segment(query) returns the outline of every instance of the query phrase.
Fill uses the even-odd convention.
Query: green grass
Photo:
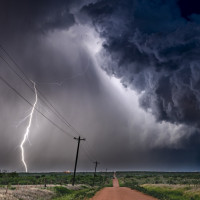
[[[145,192],[153,196],[158,197],[162,200],[200,200],[200,193],[198,189],[195,190],[195,188],[191,186],[190,187],[174,186],[168,186],[162,185],[164,186],[148,185],[143,185],[142,188],[144,188]]]
[[[155,197],[161,200],[200,200],[200,173],[196,172],[117,172],[117,176],[120,181],[120,186],[123,186],[131,188],[137,190]],[[162,187],[160,186],[163,185]]]
[[[7,186],[8,184],[13,185],[42,185],[47,184],[64,185],[72,183],[73,175],[72,173],[67,174],[65,173],[26,173],[28,174],[12,172],[14,173],[0,173],[0,185],[2,185]],[[76,184],[87,184],[91,186],[93,185],[93,177],[94,177],[93,173],[77,173],[76,178]],[[99,186],[104,184],[109,181],[112,174],[110,173],[97,173],[95,177],[95,185]]]
[[[73,192],[65,187],[60,186],[56,186],[55,188],[54,186],[54,190],[56,194],[56,196],[60,196],[58,197],[65,195],[67,195],[72,193]]]
[[[117,172],[117,177],[123,181],[121,182],[131,181],[129,180],[137,182],[138,185],[147,184],[170,184],[174,185],[174,184],[193,185],[199,185],[200,183],[200,173],[196,172]]]
[[[90,198],[94,196],[97,191],[104,187],[108,187],[113,185],[112,184],[111,179],[113,175],[113,173],[108,173],[98,172],[95,177],[95,183],[93,188],[93,180],[94,176],[92,172],[85,173],[83,172],[77,173],[76,178],[76,185],[81,185],[83,186],[74,187],[77,189],[67,189],[66,185],[72,183],[73,174],[71,173],[68,174],[64,173],[18,173],[14,172],[12,173],[0,173],[0,187],[6,188],[14,190],[16,185],[41,185],[42,190],[43,189],[48,189],[54,192],[55,194],[54,199],[57,200],[85,200]],[[50,184],[53,184],[57,187],[48,187]],[[45,183],[47,187],[44,187]]]
[[[55,189],[57,197],[53,199],[56,200],[83,200],[83,199],[85,200],[91,198],[95,195],[95,193],[101,189],[101,187],[93,188],[88,188],[84,187],[83,189],[77,190],[69,190],[63,187],[55,187]]]

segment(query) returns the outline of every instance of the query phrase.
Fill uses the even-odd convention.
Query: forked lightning
[[[32,122],[33,115],[35,110],[35,108],[37,104],[38,99],[36,85],[34,81],[33,83],[35,94],[35,101],[31,110],[31,114],[30,112],[29,117],[28,125],[26,129],[26,131],[24,135],[23,139],[20,145],[21,151],[21,155],[22,161],[24,165],[26,173],[28,170],[27,165],[25,160],[24,151],[24,145],[26,141],[27,140],[29,135],[30,129]]]

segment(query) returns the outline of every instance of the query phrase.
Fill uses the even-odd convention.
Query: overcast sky
[[[84,170],[91,171],[94,167],[93,161],[100,161],[99,170],[154,170],[177,171],[196,171],[200,169],[200,66],[200,6],[195,1],[179,0],[89,0],[85,1],[75,0],[64,1],[42,0],[38,1],[32,0],[2,0],[0,10],[0,75],[27,100],[33,105],[36,95],[32,92],[33,84],[27,81],[29,87],[16,75],[25,76],[36,83],[36,87],[56,109],[86,140],[81,142],[78,166],[79,171]],[[72,138],[79,136],[58,118],[41,99],[40,93],[36,108],[67,133],[63,132],[53,125],[37,111],[34,112],[29,136],[24,145],[26,163],[30,172],[37,171],[58,171],[73,170],[77,145],[77,141]],[[20,145],[27,127],[30,113],[32,107],[1,80],[0,81],[0,169],[19,171],[25,171],[21,158]]]

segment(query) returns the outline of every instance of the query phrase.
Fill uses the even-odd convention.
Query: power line
[[[33,106],[33,104],[32,104],[22,95],[12,86],[1,76],[0,75],[0,79],[11,89],[20,97],[25,101],[31,106]],[[73,137],[74,136],[69,133],[65,131],[54,122],[45,115],[40,111],[36,108],[34,109],[39,113],[45,118],[53,125],[61,131],[69,136],[73,138]]]
[[[40,96],[40,98],[54,114],[64,123],[70,128],[72,129],[70,124],[64,119],[65,118],[60,116],[62,116],[61,114],[57,114],[58,112],[55,108],[47,99],[41,92],[39,89],[37,89],[39,94],[41,95],[43,99],[42,100]],[[8,65],[9,69],[10,69],[21,79],[32,92],[34,92],[33,90],[22,77],[21,75],[17,73],[5,59],[0,55],[0,59],[1,57],[3,61]],[[25,77],[30,83],[31,81],[26,75]],[[49,105],[51,105],[52,106],[54,110],[53,111]],[[1,49],[1,45],[0,47]],[[25,74],[24,72],[23,74]]]
[[[12,71],[25,83],[27,87],[33,91],[33,90],[23,78],[19,75],[17,71],[15,71],[9,63],[10,62],[6,62],[8,61],[0,55],[0,58],[7,64],[8,68]]]
[[[86,148],[87,148],[89,152],[94,152],[94,148],[91,148],[91,145],[90,147],[88,141],[86,141],[85,146],[86,144]],[[92,158],[95,158],[96,157],[96,155],[95,157],[93,153],[91,153]],[[97,159],[93,159],[95,160]],[[96,149],[96,148],[95,147],[95,149]]]
[[[83,145],[82,144],[82,148],[85,153],[86,156],[90,162],[93,162],[93,160],[86,149],[85,149]]]
[[[24,71],[22,69],[19,64],[15,61],[5,48],[0,44],[0,47],[6,56],[13,62],[16,67],[21,73],[24,76],[22,76],[14,69],[13,68],[7,60],[0,55],[0,58],[6,63],[10,70],[12,70],[24,83],[33,93],[34,91],[26,81],[31,82],[31,81]],[[82,136],[64,117],[59,113],[55,107],[46,97],[37,87],[37,90],[43,103],[47,105],[47,106],[56,116],[59,119],[75,133],[76,135],[81,136]],[[1,80],[8,86],[13,90],[24,100],[30,105],[32,106],[32,104],[26,99],[2,77],[1,76]],[[73,137],[71,134],[65,131],[56,124],[42,113],[37,109],[36,109],[39,113],[60,130],[70,136]],[[91,162],[93,162],[92,161],[91,157],[86,149],[84,149],[84,151]],[[92,158],[94,158],[93,155]]]
[[[53,104],[49,102],[49,101],[41,91],[37,88],[38,92],[39,93],[41,97],[40,98],[55,115],[56,115],[58,119],[59,119],[66,125],[76,134],[79,136],[80,134],[62,115],[58,112]],[[3,47],[1,44],[0,47],[3,51],[8,57],[15,65],[17,68],[23,75],[27,81],[31,82],[31,81],[28,77],[23,71],[19,65],[17,63]],[[34,92],[33,90],[17,71],[13,69],[13,68],[0,54],[1,59],[6,63],[10,70],[12,70],[25,84],[32,92]],[[41,99],[42,96],[43,99]]]
[[[2,45],[0,43],[0,47],[3,51],[8,57],[16,66],[18,69],[24,76],[27,80],[29,80],[28,76],[25,74],[21,68],[17,63],[10,55]]]

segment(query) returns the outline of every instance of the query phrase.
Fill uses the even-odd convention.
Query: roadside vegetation
[[[174,185],[143,185],[142,187],[146,192],[146,193],[155,195],[161,199],[179,200],[200,200],[200,188],[197,188],[193,186]]]
[[[122,173],[118,173],[118,177],[120,180],[120,186],[123,186],[138,190],[142,192],[157,198],[161,200],[200,200],[200,174],[198,173],[167,173],[159,172],[161,173],[153,172],[142,172],[124,173],[120,172]]]
[[[4,186],[9,184],[10,185],[47,185],[51,184],[58,185],[62,185],[71,184],[72,182],[73,174],[71,173],[19,173],[13,172],[11,173],[0,173],[0,185]],[[76,180],[76,184],[86,184],[90,186],[94,185],[93,184],[93,173],[77,173]],[[112,176],[112,173],[106,173],[108,174],[102,173],[98,173],[95,177],[95,184],[99,186],[104,184],[108,184]]]
[[[104,187],[112,186],[112,179],[113,173],[97,173],[95,177],[95,181],[93,186],[94,177],[93,173],[77,173],[75,186],[71,186],[73,175],[72,173],[18,173],[15,172],[11,173],[0,173],[0,199],[8,199],[12,200],[16,199],[25,200],[27,199],[34,200],[38,199],[43,200],[51,200],[49,199],[58,200],[85,200],[89,199],[95,195],[95,193]]]
[[[56,193],[56,197],[53,200],[84,200],[92,198],[95,194],[95,193],[101,189],[103,188],[101,187],[90,187],[84,186],[80,188],[77,190],[70,190],[64,187],[60,186],[59,187],[55,187],[54,189]]]
[[[28,199],[33,200],[39,199],[44,200],[51,200],[49,199],[58,200],[87,200],[94,196],[96,192],[105,187],[112,186],[113,173],[96,173],[94,187],[93,184],[93,173],[77,173],[76,179],[76,183],[74,187],[71,186],[73,175],[72,173],[18,173],[15,172],[11,173],[0,173],[0,199],[19,199],[24,200]],[[200,200],[200,173],[175,173],[153,172],[117,172],[116,174],[118,178],[120,186],[128,187],[142,192],[155,197],[160,200]]]

